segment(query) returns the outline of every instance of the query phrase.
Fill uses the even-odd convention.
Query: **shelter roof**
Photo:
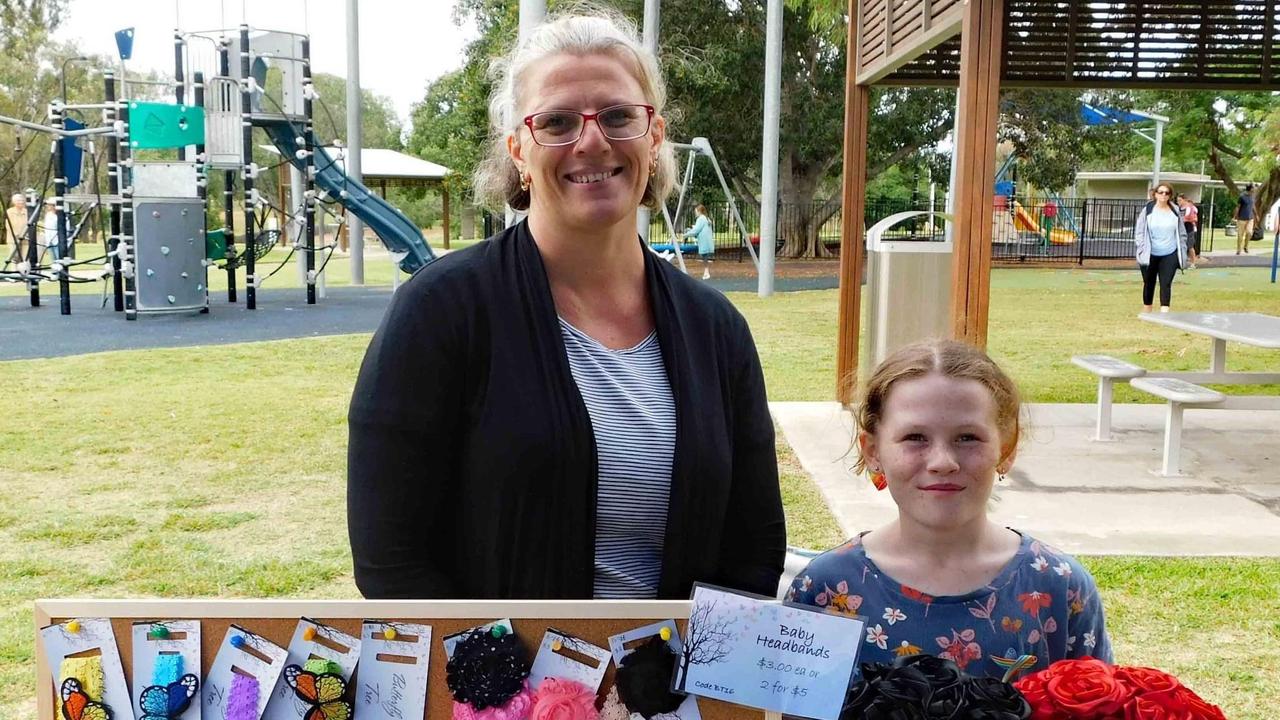
[[[1275,65],[1280,36],[1277,20],[1279,0],[1136,0],[1101,2],[1082,0],[1005,0],[1001,84],[1010,87],[1149,88],[1241,90],[1280,90],[1280,80]],[[892,85],[955,85],[958,81],[963,4],[957,0],[860,0],[858,82]]]

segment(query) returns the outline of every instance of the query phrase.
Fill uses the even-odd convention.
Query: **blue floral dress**
[[[867,624],[859,662],[890,662],[897,656],[929,652],[953,660],[970,675],[1002,678],[1011,662],[1026,654],[1036,658],[1023,672],[1037,671],[1060,659],[1093,656],[1112,663],[1112,652],[1105,628],[1102,604],[1092,576],[1072,557],[1020,532],[1022,542],[1014,557],[988,586],[964,595],[933,597],[895,581],[880,570],[866,554],[860,536],[815,558],[796,578],[786,596],[787,601],[824,608],[827,612],[863,617]]]

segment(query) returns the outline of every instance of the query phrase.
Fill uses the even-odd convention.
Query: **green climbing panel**
[[[130,102],[129,131],[130,147],[159,149],[176,148],[204,143],[204,109],[197,107],[160,103]]]
[[[206,258],[210,260],[226,260],[226,243],[225,232],[222,230],[217,230],[206,233]]]

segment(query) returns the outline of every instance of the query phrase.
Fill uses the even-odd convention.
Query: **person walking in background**
[[[1134,234],[1136,258],[1143,278],[1143,298],[1144,312],[1151,312],[1155,287],[1158,279],[1160,288],[1160,312],[1169,312],[1172,282],[1177,270],[1186,266],[1187,242],[1186,231],[1180,211],[1171,204],[1174,193],[1172,187],[1166,183],[1160,183],[1155,190],[1154,200],[1147,203],[1137,217]]]
[[[28,222],[28,212],[26,204],[26,196],[22,193],[14,193],[11,198],[11,205],[5,212],[3,232],[0,232],[0,241],[9,237],[13,238],[15,247],[13,251],[6,259],[6,263],[11,259],[21,262],[24,258],[23,250]]]
[[[1248,253],[1248,244],[1252,236],[1255,217],[1255,200],[1253,196],[1253,183],[1246,185],[1238,200],[1233,216],[1236,224],[1236,239],[1237,247],[1236,254]]]
[[[1182,214],[1184,227],[1186,233],[1189,264],[1189,269],[1195,269],[1200,260],[1208,261],[1207,257],[1202,258],[1200,254],[1200,233],[1198,225],[1198,207],[1185,194],[1179,193],[1177,197],[1178,204]]]
[[[710,279],[709,266],[713,259],[715,250],[713,228],[710,222],[705,205],[699,203],[695,209],[697,218],[693,226],[684,232],[684,237],[696,238],[699,256],[703,264],[704,271],[701,279]]]

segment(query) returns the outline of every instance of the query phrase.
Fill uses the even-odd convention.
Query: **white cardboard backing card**
[[[157,655],[163,653],[178,653],[183,659],[183,674],[192,673],[198,678],[202,677],[201,667],[200,620],[170,620],[137,622],[132,624],[132,700],[137,716],[141,717],[144,713],[140,703],[143,690],[152,685]],[[177,716],[177,720],[202,720],[202,703],[197,696],[182,714]],[[169,638],[149,638],[150,631],[157,625],[163,625],[171,633]],[[180,639],[173,637],[180,634],[186,636]]]
[[[620,667],[622,661],[631,651],[625,647],[634,641],[644,640],[660,634],[663,628],[670,630],[670,636],[667,642],[678,658],[684,650],[678,628],[674,620],[666,620],[633,629],[609,638],[609,643],[614,663]],[[695,695],[686,695],[684,700],[674,713],[655,716],[655,720],[701,720],[700,710]]]
[[[308,618],[300,618],[290,642],[285,666],[294,665],[303,666],[307,660],[316,657],[336,662],[342,669],[342,677],[349,682],[360,657],[361,640],[332,627],[318,623]],[[297,720],[302,717],[307,706],[299,699],[282,674],[277,679],[262,720]],[[342,647],[344,652],[317,641],[322,637],[330,644]],[[314,630],[314,639],[307,640],[308,630]]]
[[[230,695],[235,668],[251,675],[258,680],[258,693],[257,714],[260,719],[272,691],[284,668],[288,656],[287,651],[269,640],[232,624],[224,637],[212,666],[202,684],[201,692],[203,718],[219,720],[225,716],[225,708]],[[244,637],[245,644],[269,659],[267,663],[233,645],[232,638]]]
[[[530,687],[536,690],[546,678],[551,677],[575,681],[597,693],[608,668],[610,659],[610,652],[573,635],[549,628],[545,633],[532,665],[529,679]],[[557,641],[561,647],[586,656],[597,662],[595,667],[565,655],[555,649]]]
[[[81,618],[47,626],[40,631],[44,644],[47,662],[53,680],[55,693],[60,692],[60,669],[63,659],[68,656],[95,651],[100,651],[104,680],[103,697],[99,700],[111,711],[113,720],[134,720],[133,707],[113,630],[109,620],[104,618]],[[80,625],[75,633],[67,627],[72,622],[76,622]]]
[[[422,717],[425,713],[432,631],[429,625],[410,623],[394,623],[366,620],[362,626],[360,647],[359,674],[355,695],[355,715],[363,720],[400,720]],[[385,633],[388,628],[395,629],[395,639],[387,639]],[[413,664],[395,661],[403,658],[413,659]]]

